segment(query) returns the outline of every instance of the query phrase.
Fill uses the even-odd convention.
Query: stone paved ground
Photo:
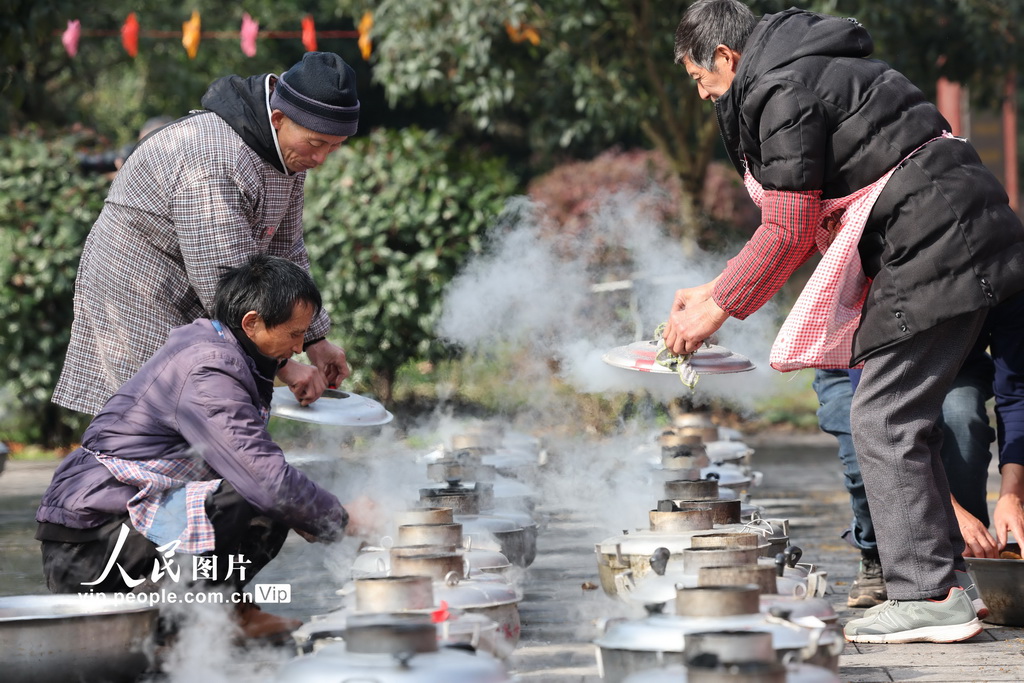
[[[584,682],[599,681],[593,643],[600,618],[620,615],[624,607],[599,590],[583,590],[584,582],[598,583],[593,544],[619,532],[603,527],[592,516],[564,506],[542,505],[538,511],[547,524],[538,541],[538,556],[521,583],[524,595],[520,608],[523,629],[520,645],[508,662],[520,681]],[[764,473],[764,485],[755,491],[755,502],[765,506],[770,517],[787,517],[791,523],[791,539],[804,549],[804,558],[826,569],[835,591],[829,596],[843,622],[855,614],[845,607],[845,594],[856,568],[857,554],[837,537],[849,516],[848,500],[843,489],[834,443],[827,437],[751,439],[746,442],[755,448],[754,467]],[[885,646],[848,644],[840,660],[840,679],[855,682],[894,681],[1024,681],[1024,630],[990,625],[983,634],[968,642],[951,645],[918,644]],[[32,540],[32,516],[40,494],[48,482],[54,463],[12,462],[0,477],[0,595],[43,592],[37,544]],[[293,539],[260,579],[270,582],[305,576],[292,590],[298,596],[308,596],[289,605],[290,613],[301,618],[330,609],[334,599],[323,587],[329,579],[315,569],[344,558],[326,556],[324,549]],[[230,674],[242,665],[221,661],[221,675],[206,680],[258,680]]]

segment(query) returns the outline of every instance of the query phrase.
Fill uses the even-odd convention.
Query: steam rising
[[[726,256],[696,250],[690,255],[644,212],[642,197],[621,194],[610,197],[596,211],[588,228],[575,236],[563,233],[553,236],[539,208],[522,198],[510,204],[502,224],[494,231],[489,251],[469,263],[448,289],[438,334],[473,351],[497,344],[522,344],[541,364],[552,358],[558,363],[560,377],[578,391],[588,393],[647,392],[663,402],[689,392],[669,375],[653,375],[614,368],[600,361],[609,349],[653,336],[655,328],[667,318],[676,289],[701,285],[713,279],[725,266]],[[753,360],[758,369],[738,375],[705,375],[691,398],[698,406],[715,397],[728,399],[742,409],[752,409],[754,400],[770,393],[772,372],[767,366],[768,353],[777,328],[773,304],[743,321],[730,319],[718,333],[718,343]],[[623,259],[608,259],[608,254],[623,254]]]

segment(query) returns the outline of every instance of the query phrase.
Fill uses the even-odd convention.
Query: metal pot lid
[[[158,607],[142,596],[137,599],[127,599],[112,597],[68,595],[16,595],[0,597],[0,622],[6,623],[27,622],[43,620],[132,613],[158,610]]]
[[[652,340],[641,340],[628,345],[613,348],[601,357],[604,362],[615,367],[654,374],[679,375],[676,371],[655,362],[658,344]],[[703,346],[690,357],[689,364],[698,375],[707,374],[724,374],[748,371],[756,367],[749,359],[722,346],[712,344]]]
[[[628,534],[609,538],[597,544],[597,553],[612,555],[618,553],[624,555],[650,557],[656,549],[662,547],[666,548],[673,554],[679,554],[683,550],[691,547],[691,540],[693,536],[707,533],[711,531],[732,531],[741,532],[749,530],[742,524],[732,524],[728,525],[716,525],[710,529],[701,529],[688,531],[670,532],[661,532],[641,529]]]
[[[316,615],[290,634],[300,646],[308,641],[324,638],[343,638],[350,616],[365,614],[351,608],[345,608],[320,615]],[[457,611],[450,611],[444,621],[446,625],[445,633],[438,627],[438,641],[443,644],[450,640],[461,640],[458,636],[470,633],[497,630],[497,623],[487,617],[482,615]],[[438,602],[431,609],[403,610],[408,614],[433,615],[440,610],[447,609]]]
[[[479,609],[504,605],[514,605],[520,601],[520,597],[513,586],[496,575],[479,574],[469,578],[447,581],[434,581],[434,592],[436,600],[446,602],[451,608],[466,609]]]
[[[415,681],[419,683],[502,683],[510,680],[504,665],[492,656],[480,652],[474,653],[454,648],[447,648],[434,652],[398,656],[386,654],[348,653],[343,641],[324,646],[313,655],[297,657],[287,662],[279,669],[274,681],[278,683],[338,683],[342,681],[373,681],[377,683],[394,683]]]
[[[785,611],[790,619],[802,619],[806,617],[815,617],[825,623],[835,623],[838,617],[830,602],[826,598],[814,597],[796,597],[792,595],[772,594],[761,594],[760,599],[760,612],[770,612],[774,609],[780,609]]]
[[[750,474],[742,469],[736,466],[728,464],[720,464],[701,468],[701,475],[702,479],[707,479],[710,475],[718,480],[720,486],[727,487],[740,488],[751,485],[752,478]]]
[[[321,398],[308,406],[301,406],[287,386],[274,387],[271,415],[293,420],[324,425],[355,427],[366,427],[383,425],[392,421],[393,415],[378,402],[372,399],[348,392],[331,389],[326,390]]]
[[[800,663],[790,663],[786,665],[785,683],[840,683],[840,679],[832,672],[822,667]],[[654,669],[648,669],[634,673],[623,679],[623,683],[686,683],[688,680],[686,667],[681,665],[674,665],[669,667]],[[730,680],[726,678],[722,680]]]
[[[726,441],[720,440],[718,441],[705,442],[704,446],[707,456],[713,461],[730,461],[739,460],[753,454],[754,450],[741,441]]]
[[[599,647],[607,649],[652,652],[683,652],[685,634],[712,631],[766,631],[772,633],[774,650],[797,650],[806,647],[815,633],[812,629],[761,613],[720,617],[682,617],[675,615],[656,614],[637,620],[610,621],[604,634],[594,641]],[[829,642],[829,636],[833,641],[836,635],[825,632],[821,638],[821,642]]]
[[[369,578],[375,576],[386,576],[390,569],[390,560],[389,551],[385,550],[360,551],[353,561],[351,571],[354,578]],[[512,566],[508,558],[497,550],[486,548],[473,547],[468,549],[461,548],[457,551],[462,555],[469,569],[478,571],[507,569]]]
[[[454,521],[463,524],[463,536],[466,537],[474,535],[521,530],[523,528],[510,518],[505,516],[483,515],[454,515]]]
[[[509,520],[519,528],[530,530],[537,530],[537,524],[528,513],[512,509],[501,509],[499,510],[491,510],[487,512],[488,515]]]

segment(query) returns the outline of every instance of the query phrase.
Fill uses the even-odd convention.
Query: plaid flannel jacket
[[[304,173],[282,174],[247,145],[222,118],[210,111],[184,118],[158,132],[139,145],[115,177],[102,212],[86,240],[77,276],[71,339],[64,367],[52,400],[65,407],[92,414],[162,345],[171,329],[209,314],[217,281],[224,268],[238,266],[251,254],[263,252],[290,259],[308,270],[309,264],[302,231]],[[307,331],[307,341],[326,336],[330,322],[322,310]]]

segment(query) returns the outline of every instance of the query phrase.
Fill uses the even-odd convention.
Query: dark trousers
[[[851,407],[852,433],[873,521],[889,599],[916,600],[943,596],[956,582],[953,571],[966,569],[962,556],[964,544],[950,500],[950,490],[940,454],[943,437],[940,419],[942,404],[983,325],[987,311],[983,310],[956,317],[879,351],[867,359]]]
[[[42,540],[43,569],[48,589],[54,593],[75,593],[92,591],[121,592],[152,590],[155,586],[152,580],[154,567],[163,568],[168,558],[157,550],[157,546],[134,529],[126,513],[107,523],[91,534],[94,539],[82,542]],[[279,553],[290,528],[257,513],[226,481],[206,498],[205,507],[215,531],[215,549],[204,556],[216,557],[217,574],[210,583],[238,591]],[[179,581],[183,588],[193,581],[192,557],[187,555],[175,555],[171,558],[180,572]],[[85,585],[102,576],[116,550],[123,524],[129,530],[114,561],[102,582],[91,586]],[[245,579],[237,568],[230,578],[225,578],[230,556],[240,556],[245,560]],[[145,582],[133,588],[129,587],[122,576],[122,569],[130,579],[147,578]]]

